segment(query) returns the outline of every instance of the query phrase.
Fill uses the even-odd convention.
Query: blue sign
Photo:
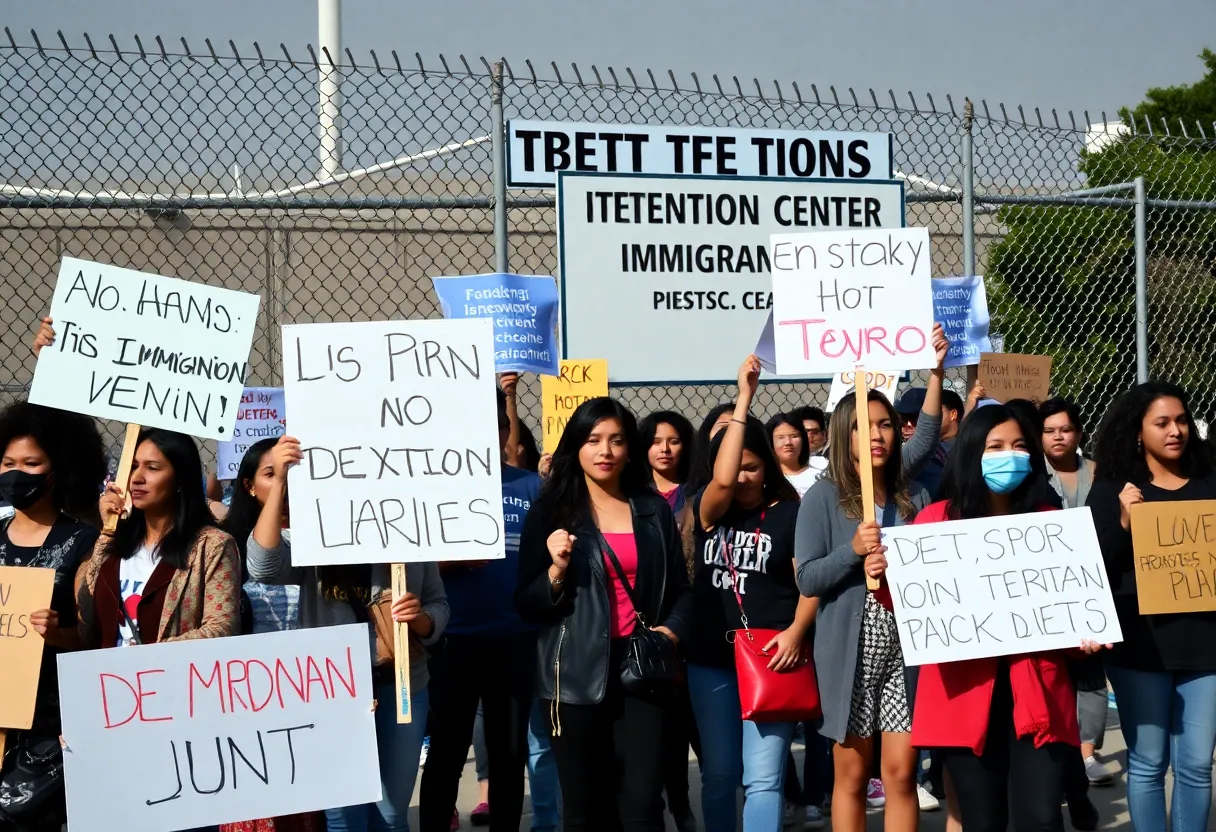
[[[941,324],[951,345],[945,363],[946,368],[974,365],[980,364],[980,353],[993,351],[989,336],[989,313],[983,276],[934,278],[932,282],[936,322]]]
[[[547,276],[530,276],[497,273],[471,276],[445,276],[432,278],[444,317],[448,319],[475,318],[491,318],[494,324],[495,369],[496,373],[521,372],[554,375],[559,374],[559,353],[556,336],[558,312],[558,295],[554,278]]]

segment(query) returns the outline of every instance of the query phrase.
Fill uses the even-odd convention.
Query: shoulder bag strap
[[[648,627],[638,607],[634,590],[629,581],[621,563],[602,533],[597,527],[596,532],[599,543],[604,553],[611,561],[620,581],[624,588],[634,610],[635,616],[644,628]]]

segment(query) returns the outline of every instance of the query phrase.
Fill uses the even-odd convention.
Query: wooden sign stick
[[[133,459],[141,428],[140,424],[127,424],[126,432],[114,483],[119,486],[124,502],[128,499],[129,482],[133,465]],[[104,521],[104,532],[113,533],[116,529],[119,518],[117,515],[108,515]]]
[[[412,723],[409,645],[409,633],[408,624],[404,623],[394,622],[394,667],[396,695],[397,719],[398,724]],[[407,577],[405,564],[393,564],[391,568],[392,572],[392,595],[395,602],[407,593]]]
[[[863,522],[874,522],[876,517],[871,448],[871,428],[868,410],[868,392],[865,369],[858,365],[855,369],[855,383],[857,430],[857,443],[860,481],[862,494]],[[866,582],[868,590],[877,590],[880,585],[879,580],[866,575]]]
[[[6,742],[6,733],[5,729],[0,729],[0,765],[4,764],[3,763],[5,746]]]

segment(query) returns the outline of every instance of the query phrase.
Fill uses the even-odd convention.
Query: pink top
[[[608,587],[611,604],[610,609],[609,635],[612,639],[629,637],[632,633],[636,622],[633,606],[610,557],[605,551],[603,555],[604,565],[608,579]],[[636,579],[638,560],[636,541],[633,533],[604,533],[604,537],[619,561],[629,581],[631,587],[636,586]]]

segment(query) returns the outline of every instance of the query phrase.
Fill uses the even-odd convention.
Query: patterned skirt
[[[894,613],[881,605],[872,592],[867,592],[847,732],[861,738],[868,738],[877,732],[890,733],[906,733],[911,731],[911,715],[908,701],[901,648]]]
[[[294,815],[224,824],[219,827],[220,832],[324,832],[326,827],[324,816],[318,813],[307,813]]]

